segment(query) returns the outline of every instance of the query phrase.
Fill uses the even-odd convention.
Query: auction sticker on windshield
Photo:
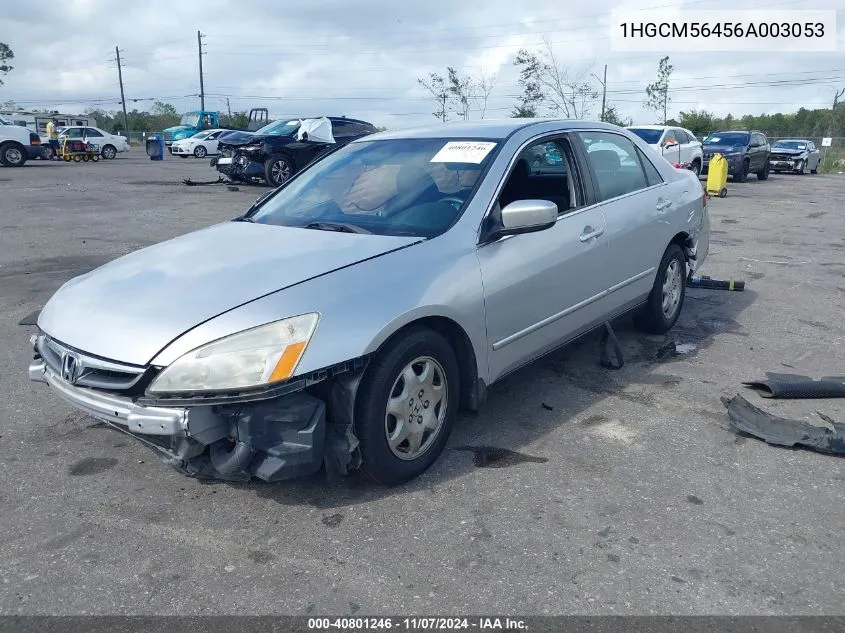
[[[489,153],[496,146],[496,142],[464,142],[452,141],[445,144],[443,148],[432,158],[430,162],[435,163],[463,163],[480,164]]]

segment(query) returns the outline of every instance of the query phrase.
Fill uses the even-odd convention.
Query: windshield
[[[191,113],[187,113],[183,115],[180,121],[180,125],[189,126],[193,127],[197,125],[199,121],[199,114],[195,112]]]
[[[13,124],[9,121],[0,117],[0,125],[11,125]]]
[[[445,231],[459,217],[483,171],[496,153],[497,143],[489,141],[459,141],[442,139],[407,139],[359,142],[347,145],[316,162],[267,200],[250,219],[258,223],[400,236],[433,237]]]
[[[772,147],[772,148],[799,150],[803,150],[807,149],[807,144],[805,141],[789,140],[785,140],[781,141],[777,141]]]
[[[628,128],[630,132],[634,133],[647,143],[651,145],[657,145],[664,131],[660,129],[636,128]]]
[[[726,132],[722,133],[714,133],[707,136],[702,143],[705,145],[725,145],[730,146],[747,144],[749,140],[749,136],[747,133],[735,132]]]
[[[214,130],[206,130],[196,134],[189,138],[200,140],[204,139],[210,135]]]
[[[259,129],[254,133],[257,135],[264,135],[287,136],[293,135],[300,125],[300,120],[278,120],[280,121],[275,121]]]

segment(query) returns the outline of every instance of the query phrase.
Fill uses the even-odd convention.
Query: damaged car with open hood
[[[220,139],[219,148],[220,157],[212,160],[212,166],[231,180],[242,182],[265,182],[274,187],[282,184],[315,159],[349,142],[376,132],[376,128],[371,123],[344,117],[322,117],[318,118],[292,119],[276,121],[253,133],[234,134]]]
[[[673,327],[684,305],[686,277],[702,267],[708,251],[710,224],[704,190],[692,171],[674,169],[635,135],[609,124],[580,121],[513,119],[457,123],[372,135],[347,144],[302,170],[236,218],[129,254],[65,283],[37,315],[29,377],[74,407],[152,447],[169,464],[190,475],[218,479],[276,481],[319,471],[338,476],[358,468],[376,482],[394,486],[424,473],[444,449],[460,409],[480,410],[489,386],[529,362],[626,313],[644,330],[660,334]],[[531,164],[535,155],[561,157],[538,167]]]

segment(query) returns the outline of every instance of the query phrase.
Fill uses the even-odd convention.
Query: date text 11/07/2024
[[[323,617],[308,618],[308,631],[347,631],[352,632],[372,630],[423,631],[466,630],[495,631],[527,631],[528,627],[524,620],[507,617],[479,617],[475,618],[453,617]]]

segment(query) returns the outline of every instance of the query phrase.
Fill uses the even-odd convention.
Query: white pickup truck
[[[25,127],[15,125],[0,117],[0,165],[7,167],[20,167],[29,159],[36,158],[43,155],[43,149],[39,136]]]

